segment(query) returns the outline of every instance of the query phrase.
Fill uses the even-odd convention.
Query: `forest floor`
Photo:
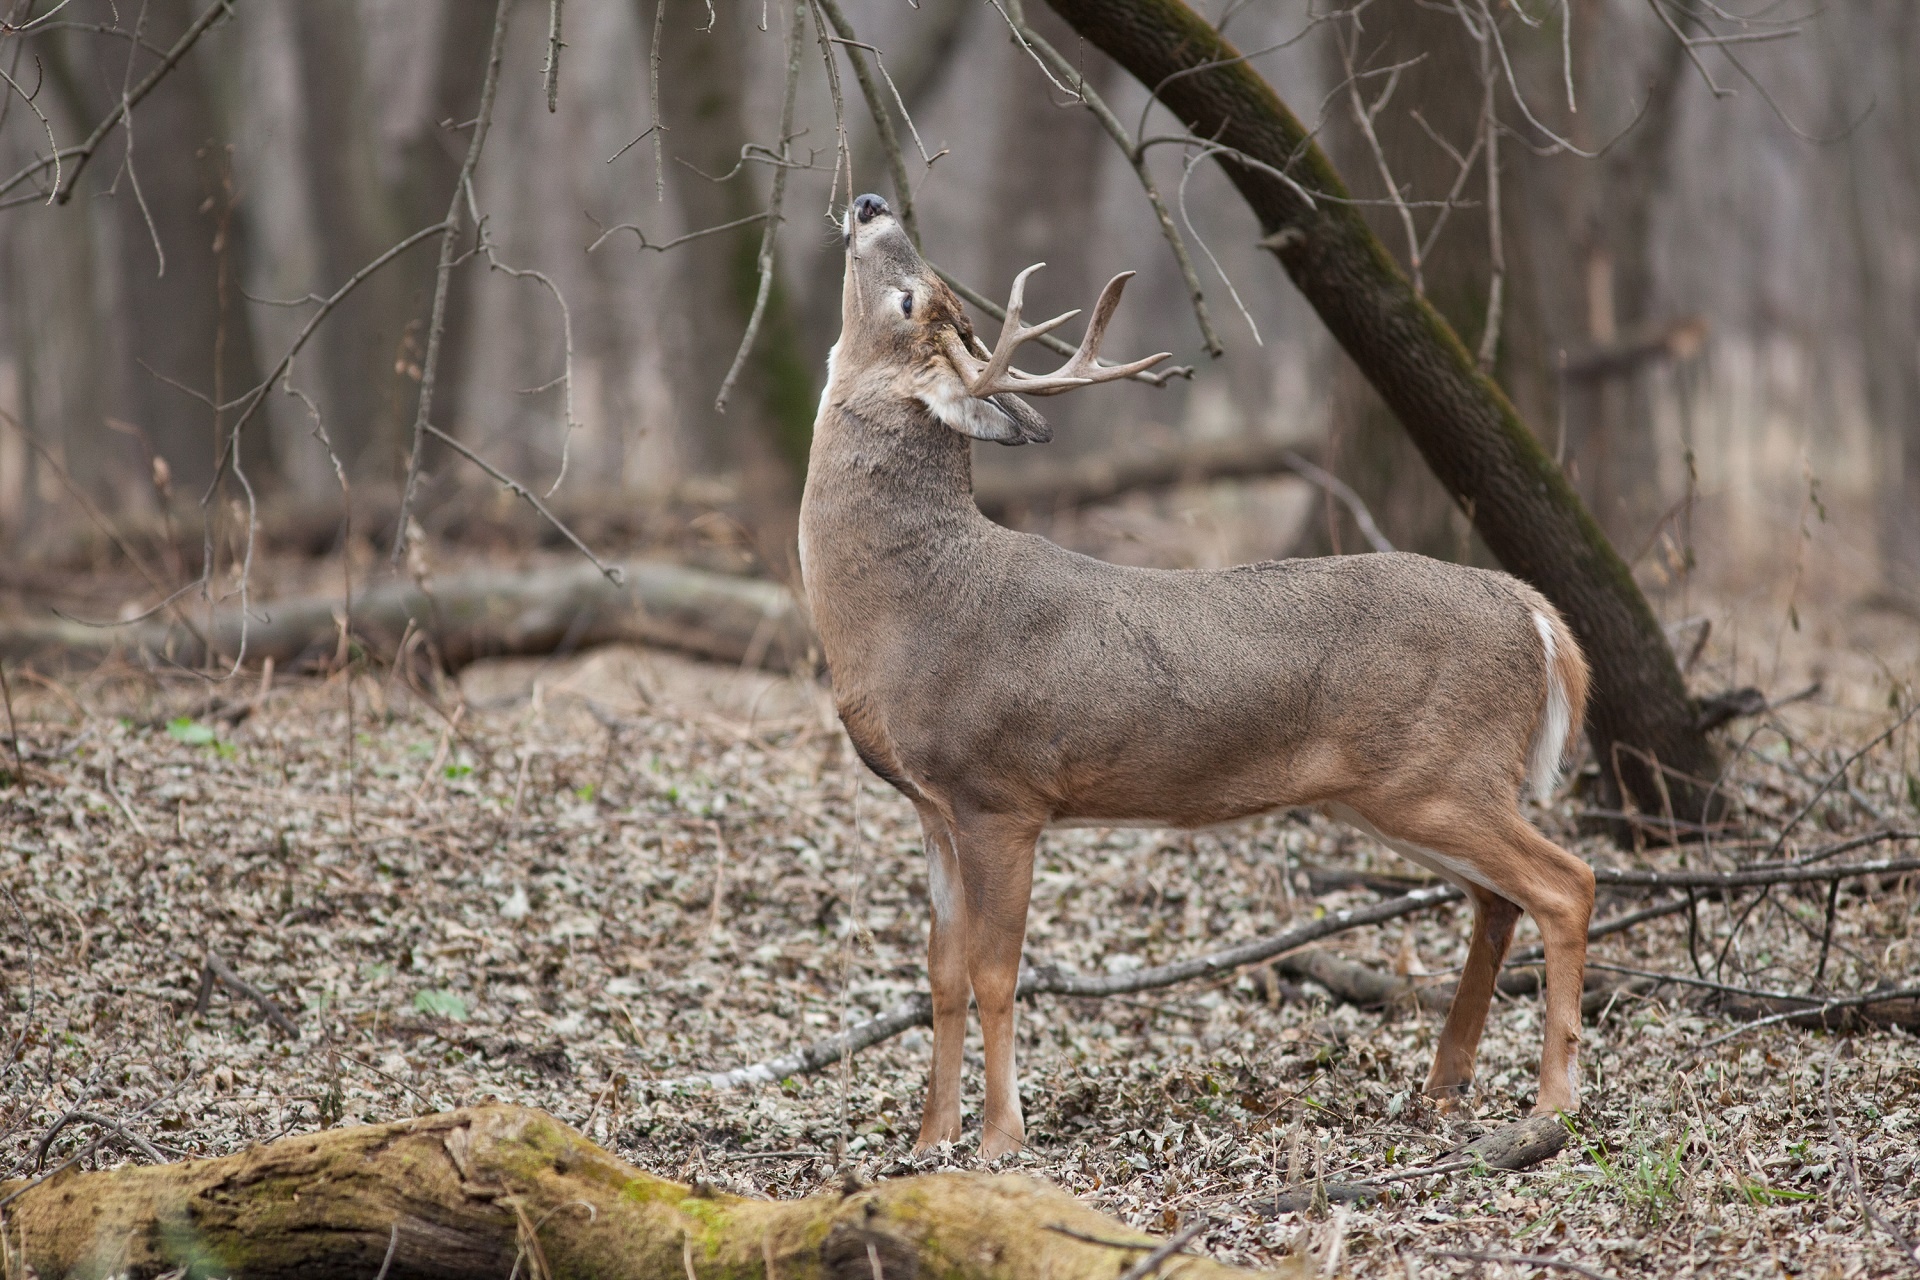
[[[111,666],[61,684],[14,673],[13,710],[27,764],[0,797],[0,1178],[83,1156],[89,1167],[148,1158],[118,1131],[68,1114],[107,1116],[166,1156],[211,1155],[330,1124],[378,1121],[495,1098],[546,1108],[642,1167],[752,1195],[790,1197],[836,1183],[846,1165],[865,1179],[974,1163],[975,1129],[956,1148],[912,1158],[928,1036],[913,1031],[823,1073],[746,1091],[664,1094],[646,1082],[772,1058],[924,988],[925,886],[913,810],[856,763],[818,687],[641,650],[606,649],[561,660],[482,661],[452,680],[384,670],[212,687]],[[1418,1096],[1438,1026],[1433,1015],[1358,1009],[1244,974],[1119,1000],[1040,998],[1020,1010],[1020,1054],[1030,1146],[1004,1166],[1053,1180],[1106,1211],[1158,1232],[1207,1215],[1196,1249],[1258,1267],[1310,1248],[1328,1273],[1521,1276],[1535,1269],[1443,1254],[1547,1255],[1610,1276],[1888,1276],[1917,1268],[1863,1217],[1863,1202],[1910,1239],[1920,1238],[1920,1043],[1896,1029],[1842,1036],[1775,1025],[1719,1042],[1741,1024],[1677,985],[1613,1000],[1587,1027],[1585,1105],[1567,1151],[1531,1171],[1410,1180],[1385,1202],[1273,1215],[1273,1192],[1293,1180],[1379,1175],[1426,1159],[1530,1106],[1542,1026],[1536,998],[1501,999],[1487,1027],[1471,1114],[1443,1121]],[[1898,615],[1841,612],[1826,632],[1769,636],[1772,694],[1822,679],[1821,693],[1738,726],[1731,778],[1753,838],[1635,853],[1575,832],[1578,798],[1539,814],[1543,826],[1598,865],[1729,867],[1768,857],[1783,822],[1806,810],[1775,856],[1801,856],[1847,834],[1920,825],[1920,723],[1892,729],[1911,708],[1920,629]],[[1043,841],[1028,938],[1032,957],[1091,973],[1155,964],[1276,930],[1301,914],[1374,899],[1365,888],[1311,895],[1314,870],[1416,871],[1364,838],[1305,814],[1196,834],[1098,830],[1051,832]],[[1773,893],[1727,946],[1735,913],[1703,900],[1694,951],[1729,984],[1855,992],[1920,971],[1916,878],[1843,888],[1821,977],[1826,891]],[[1464,957],[1468,916],[1452,906],[1335,939],[1344,955],[1439,981]],[[1677,916],[1603,939],[1594,960],[1692,976],[1687,925]],[[1700,657],[1699,683],[1754,670],[1725,626]],[[201,990],[210,956],[283,1009],[296,1038],[225,982]],[[979,1058],[969,1042],[967,1123],[977,1125]],[[1641,901],[1603,894],[1602,917]]]

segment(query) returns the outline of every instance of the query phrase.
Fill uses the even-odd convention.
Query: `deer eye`
[[[910,319],[913,313],[914,301],[912,293],[903,291],[900,303],[903,316]]]

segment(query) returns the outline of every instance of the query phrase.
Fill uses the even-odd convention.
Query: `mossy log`
[[[0,1183],[3,1223],[9,1276],[27,1270],[45,1280],[111,1276],[154,1277],[185,1268],[187,1276],[444,1278],[529,1276],[710,1280],[1113,1280],[1158,1243],[1031,1177],[958,1173],[910,1177],[782,1203],[748,1199],[646,1175],[539,1110],[496,1105],[282,1139],[232,1156],[98,1172],[65,1172],[37,1185]],[[1159,1270],[1182,1280],[1230,1280],[1252,1274],[1198,1257],[1179,1256]]]

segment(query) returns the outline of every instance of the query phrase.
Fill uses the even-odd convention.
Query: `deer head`
[[[843,301],[843,331],[834,356],[834,378],[879,375],[890,392],[920,402],[939,423],[970,437],[1011,445],[1047,441],[1052,434],[1043,417],[1017,397],[1058,394],[1093,384],[1127,378],[1168,358],[1165,352],[1124,365],[1101,365],[1096,352],[1131,272],[1115,276],[1102,291],[1082,343],[1065,364],[1049,375],[1032,375],[1011,367],[1018,346],[1049,333],[1080,313],[1075,310],[1031,326],[1021,320],[1025,281],[1044,263],[1028,267],[1015,278],[999,340],[990,353],[977,338],[958,298],[920,256],[882,198],[871,194],[859,196],[848,209],[843,225],[847,254]]]

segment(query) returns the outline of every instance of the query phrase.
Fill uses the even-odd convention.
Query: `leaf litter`
[[[75,1158],[90,1169],[163,1155],[219,1155],[280,1136],[499,1099],[545,1108],[642,1167],[749,1195],[798,1196],[840,1181],[975,1165],[972,1143],[911,1156],[930,1039],[914,1030],[820,1074],[743,1092],[661,1094],[648,1081],[756,1062],[825,1036],[922,988],[927,895],[912,808],[861,768],[812,684],[625,648],[558,661],[488,660],[452,679],[358,671],[350,754],[342,673],[282,681],[238,716],[209,703],[203,685],[111,667],[64,686],[15,687],[24,761],[1,793],[0,1009],[4,1009],[0,1166],[12,1177]],[[1566,1153],[1533,1171],[1405,1179],[1386,1200],[1271,1214],[1281,1188],[1414,1169],[1530,1106],[1541,1025],[1538,997],[1500,998],[1490,1016],[1470,1115],[1443,1120],[1418,1095],[1439,1026],[1432,1013],[1357,1009],[1259,971],[1120,999],[1040,998],[1020,1009],[1020,1064],[1031,1146],[996,1166],[1048,1178],[1132,1224],[1165,1234],[1205,1219],[1194,1245],[1228,1261],[1313,1274],[1537,1275],[1499,1257],[1547,1256],[1611,1275],[1896,1275],[1907,1263],[1863,1209],[1920,1238],[1920,1052],[1899,1029],[1842,1036],[1775,1025],[1697,1052],[1738,1023],[1677,987],[1618,992],[1587,1026],[1585,1107]],[[1029,957],[1095,973],[1157,964],[1279,929],[1296,915],[1374,900],[1363,885],[1312,893],[1315,872],[1411,870],[1372,842],[1311,815],[1281,815],[1220,832],[1062,831],[1045,836],[1035,877]],[[1629,854],[1574,830],[1572,801],[1541,816],[1549,830],[1598,864],[1732,867],[1762,856],[1780,824],[1806,806],[1785,857],[1853,832],[1914,825],[1915,732],[1900,729],[1817,796],[1837,765],[1901,712],[1897,685],[1891,709],[1781,712],[1748,737],[1730,784],[1758,839]],[[1825,922],[1825,887],[1776,892],[1727,943],[1738,908],[1703,899],[1691,950],[1683,917],[1651,922],[1595,943],[1595,960],[1689,975],[1724,945],[1727,983],[1809,991]],[[1837,896],[1822,983],[1837,993],[1914,975],[1916,883],[1854,884]],[[1333,940],[1347,957],[1440,981],[1464,958],[1468,919],[1457,905]],[[231,983],[202,984],[212,956],[299,1028],[297,1041]],[[978,1040],[967,1047],[967,1124],[978,1126]],[[69,1111],[108,1115],[143,1142],[80,1120],[41,1138]],[[1601,916],[1642,902],[1602,896]]]

